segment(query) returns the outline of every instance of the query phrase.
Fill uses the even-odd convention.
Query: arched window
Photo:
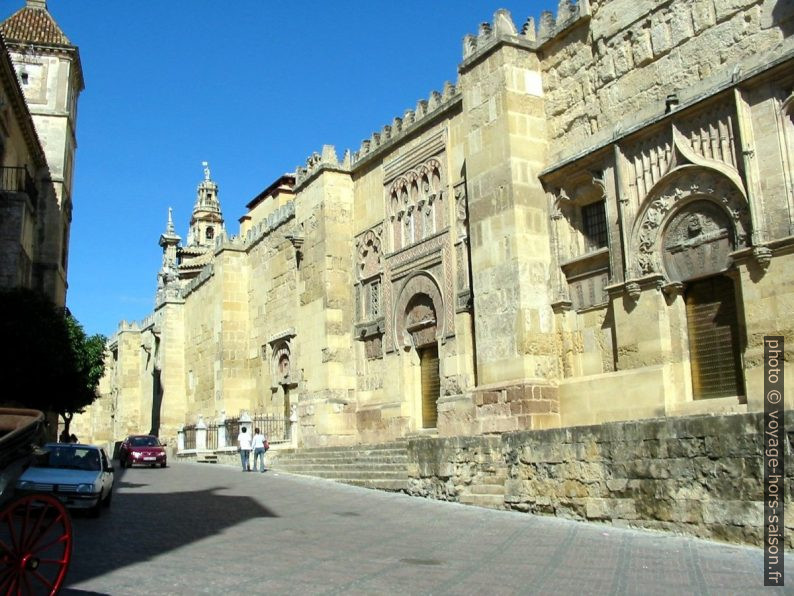
[[[205,236],[207,240],[212,240],[214,237],[214,228],[210,226],[211,227],[207,227],[205,232]]]

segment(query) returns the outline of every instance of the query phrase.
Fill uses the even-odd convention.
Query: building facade
[[[794,306],[794,11],[785,0],[699,1],[579,0],[518,29],[505,10],[464,40],[459,78],[378,130],[356,150],[341,157],[328,145],[294,172],[280,177],[249,203],[237,235],[227,233],[215,184],[207,167],[199,185],[186,243],[176,234],[171,213],[159,242],[163,252],[155,309],[144,322],[122,324],[109,345],[111,356],[100,399],[78,423],[80,435],[107,442],[150,430],[172,439],[182,425],[234,416],[245,410],[293,417],[299,446],[375,443],[413,434],[475,435],[707,413],[761,411],[763,336],[782,335],[786,343],[785,379],[791,391]]]
[[[72,209],[72,176],[76,143],[76,112],[79,95],[84,87],[79,53],[49,14],[45,0],[28,0],[26,5],[0,24],[0,187],[2,201],[0,226],[0,286],[34,288],[42,291],[58,305],[64,305],[67,286],[68,248]]]

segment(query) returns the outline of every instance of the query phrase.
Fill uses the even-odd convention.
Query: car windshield
[[[148,447],[159,446],[157,438],[152,436],[146,436],[142,437],[135,437],[131,438],[130,442],[131,446],[136,447]]]
[[[62,446],[53,446],[47,448],[45,453],[41,456],[37,458],[33,465],[35,467],[50,468],[73,469],[95,471],[100,470],[100,460],[98,450],[84,447]]]

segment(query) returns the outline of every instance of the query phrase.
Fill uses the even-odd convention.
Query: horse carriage
[[[36,410],[0,408],[0,595],[56,594],[62,586],[70,563],[73,536],[70,516],[61,502],[51,495],[34,493],[19,497],[15,495],[15,485],[17,480],[36,457],[44,438],[45,420],[43,413]]]

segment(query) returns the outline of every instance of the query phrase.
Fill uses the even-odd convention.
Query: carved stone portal
[[[410,278],[404,286],[401,292],[395,308],[396,348],[404,348],[419,347],[435,343],[442,334],[443,330],[443,316],[440,322],[437,315],[444,312],[440,289],[432,278],[427,273],[420,273]]]
[[[719,227],[729,230],[728,238],[735,249],[746,248],[751,230],[749,212],[746,199],[741,191],[728,179],[714,172],[698,168],[687,167],[669,177],[666,183],[661,183],[638,216],[632,245],[634,254],[633,261],[634,274],[640,277],[662,272],[662,264],[658,263],[661,255],[665,270],[671,273],[666,263],[669,258],[666,241],[662,240],[662,230],[671,231],[676,238],[680,238],[680,222],[675,225],[677,232],[673,232],[673,223],[669,216],[679,209],[687,210],[680,213],[698,215],[707,219],[706,225],[712,233]],[[714,206],[714,210],[688,211],[691,204],[703,205],[708,203]],[[692,220],[692,241],[698,235],[697,226],[703,227],[703,221],[699,224]],[[671,248],[677,240],[669,240]],[[666,226],[664,221],[671,221]]]
[[[723,209],[710,201],[702,200],[690,203],[673,216],[664,233],[663,240],[663,263],[668,277],[672,282],[683,281],[725,271],[731,263],[730,253],[734,250],[733,230],[729,217]]]

